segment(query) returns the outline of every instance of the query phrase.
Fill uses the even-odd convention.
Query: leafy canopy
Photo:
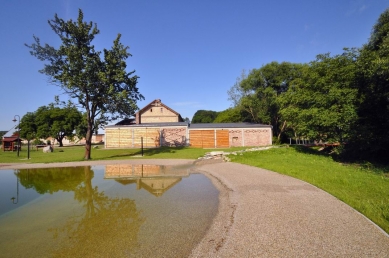
[[[90,159],[92,133],[96,128],[96,121],[98,121],[97,126],[120,117],[129,116],[133,115],[138,108],[136,102],[144,98],[138,91],[137,84],[138,76],[134,75],[135,71],[127,72],[127,68],[126,59],[132,55],[128,51],[129,47],[123,45],[120,41],[121,35],[119,34],[113,42],[111,49],[103,49],[103,51],[96,51],[92,43],[96,35],[100,33],[95,23],[83,21],[84,16],[82,11],[79,10],[78,20],[74,21],[72,19],[65,21],[56,15],[48,22],[53,31],[61,39],[61,45],[57,48],[51,46],[47,44],[41,45],[39,37],[34,36],[35,43],[26,46],[31,49],[30,53],[41,61],[45,61],[44,67],[40,72],[48,76],[52,83],[59,86],[69,97],[77,100],[81,107],[85,110],[87,123],[85,159]]]

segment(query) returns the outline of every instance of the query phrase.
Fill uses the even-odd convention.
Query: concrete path
[[[210,176],[222,190],[220,211],[207,235],[196,249],[192,252],[192,257],[389,257],[389,236],[362,215],[347,205],[325,192],[309,184],[299,180],[262,169],[234,163],[218,163],[214,164],[203,165],[198,168]]]

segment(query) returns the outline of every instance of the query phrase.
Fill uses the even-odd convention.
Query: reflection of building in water
[[[184,177],[189,176],[189,171],[188,167],[182,166],[171,166],[149,165],[140,165],[122,164],[117,165],[107,165],[105,171],[105,179],[114,179],[118,182],[125,185],[128,184],[136,184],[138,190],[142,188],[146,190],[156,196],[160,196],[169,189],[179,182]]]

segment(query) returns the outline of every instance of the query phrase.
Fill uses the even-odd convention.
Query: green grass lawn
[[[312,184],[331,194],[359,211],[389,233],[389,168],[374,168],[367,166],[360,166],[353,164],[346,165],[335,161],[328,155],[320,153],[319,151],[297,146],[291,147],[274,148],[264,151],[247,152],[239,156],[230,155],[231,161],[263,168],[294,177]],[[0,163],[46,163],[59,162],[82,161],[86,149],[82,146],[55,148],[53,153],[43,153],[42,149],[30,151],[30,157],[28,161],[26,147],[20,153],[18,158],[16,152],[0,152]],[[195,159],[215,149],[179,148],[162,147],[154,149],[144,149],[144,159]],[[141,149],[105,149],[100,144],[97,149],[92,149],[92,160],[118,160],[139,158]],[[243,148],[231,148],[224,151],[235,151]]]
[[[27,151],[27,147],[23,146],[18,158],[16,153],[18,152],[0,151],[0,163],[47,163],[60,162],[83,161],[85,146],[63,147],[55,147],[53,153],[43,153],[42,149],[36,150],[37,149],[30,150],[30,159],[26,159],[28,155]],[[204,149],[181,147],[162,147],[158,148],[144,149],[144,154],[143,159],[153,158],[158,159],[196,159],[208,152],[215,150],[219,151],[223,149]],[[141,153],[141,149],[104,149],[104,145],[97,145],[97,149],[92,149],[91,156],[93,160],[117,160],[138,158]],[[244,149],[242,148],[224,149],[227,151]]]
[[[298,146],[294,148],[275,148],[265,151],[247,152],[240,156],[236,156],[230,155],[231,161],[258,167],[263,168],[300,179],[316,186],[331,194],[357,210],[373,221],[389,234],[389,172],[388,168],[373,169],[367,167],[354,165],[347,165],[334,161],[330,156],[319,153],[321,152]]]

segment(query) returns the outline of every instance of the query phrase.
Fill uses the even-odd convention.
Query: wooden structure
[[[14,135],[13,136],[7,137],[3,137],[2,142],[2,147],[3,151],[17,151],[19,145],[20,151],[21,149],[21,139]],[[19,140],[19,144],[18,142]]]
[[[226,148],[230,147],[229,140],[229,131],[225,129],[217,130],[218,129],[215,129],[211,130],[190,130],[190,146],[192,147],[207,148]]]
[[[136,113],[136,118],[128,118],[121,121],[114,125],[105,127],[105,148],[141,148],[141,140],[143,137],[143,147],[148,148],[152,148],[164,146],[174,147],[183,146],[189,146],[199,148],[220,148],[254,146],[267,146],[272,144],[272,127],[269,125],[246,123],[190,124],[183,121],[181,115],[161,102],[161,99],[156,99]]]

